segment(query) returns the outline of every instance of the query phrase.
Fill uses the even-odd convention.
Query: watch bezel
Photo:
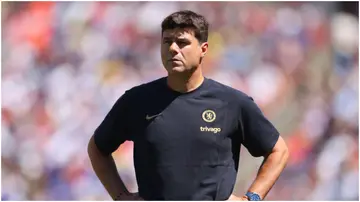
[[[261,201],[261,196],[260,198],[259,194],[252,192],[247,192],[246,195],[248,197],[249,201]]]

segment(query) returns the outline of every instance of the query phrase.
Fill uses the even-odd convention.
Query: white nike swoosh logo
[[[151,115],[153,116],[146,115],[146,120],[150,120],[162,114],[160,113],[161,114]]]

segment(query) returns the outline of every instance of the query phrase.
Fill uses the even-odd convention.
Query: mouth
[[[173,67],[177,66],[181,66],[183,64],[181,60],[175,59],[170,59],[169,61],[168,59],[168,64],[172,66]]]

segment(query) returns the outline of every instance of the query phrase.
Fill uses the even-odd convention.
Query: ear
[[[201,44],[201,57],[204,57],[206,54],[208,50],[208,42],[205,42]]]

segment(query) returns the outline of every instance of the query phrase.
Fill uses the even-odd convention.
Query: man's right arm
[[[113,200],[134,200],[135,198],[129,193],[119,175],[113,158],[111,154],[107,155],[103,154],[97,147],[94,140],[94,136],[92,136],[89,142],[88,147],[88,154],[93,168],[97,176]]]
[[[134,195],[129,193],[119,175],[113,158],[112,153],[123,143],[128,140],[131,140],[128,120],[129,116],[128,110],[131,106],[131,100],[128,93],[126,93],[120,97],[95,131],[88,144],[88,154],[93,168],[97,176],[113,200],[139,200]]]

